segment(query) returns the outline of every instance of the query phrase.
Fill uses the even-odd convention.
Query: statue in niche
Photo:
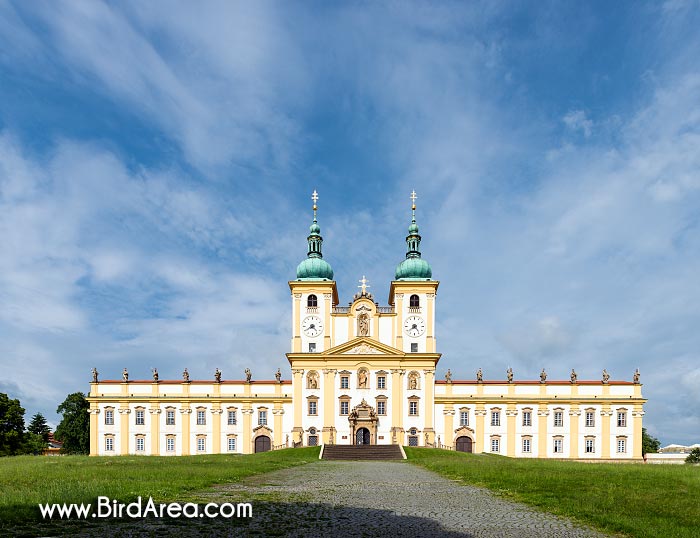
[[[369,318],[368,313],[364,312],[358,316],[358,336],[369,336]]]
[[[367,372],[363,369],[362,369],[358,371],[358,388],[367,388],[367,377],[368,379]]]
[[[638,368],[637,368],[633,376],[633,380],[634,384],[639,384],[640,382],[640,372]]]
[[[307,378],[307,388],[310,389],[317,389],[318,387],[318,374],[314,371],[312,371],[308,373]]]
[[[544,368],[543,368],[540,374],[540,383],[545,383],[546,381],[547,375]]]
[[[248,368],[246,368],[244,372],[246,376],[246,382],[249,383],[251,382],[252,377],[252,373],[250,369]]]
[[[275,377],[278,383],[281,383],[281,371],[279,367],[275,375]]]
[[[186,367],[183,371],[182,378],[183,376],[183,382],[188,383],[190,382],[190,377],[187,369]]]
[[[152,369],[153,380],[154,382],[158,382],[159,380],[159,375],[156,367]]]
[[[482,383],[483,381],[483,373],[482,368],[479,368],[476,373],[476,378],[478,383]]]
[[[606,369],[604,369],[602,375],[602,380],[603,384],[608,384],[610,376]]]
[[[577,374],[574,369],[572,369],[570,379],[571,377],[571,383],[574,384],[577,382]]]
[[[92,370],[92,381],[93,383],[97,383],[98,381],[98,376],[99,374],[96,368],[93,367]]]
[[[449,368],[447,372],[445,375],[445,379],[447,383],[451,383],[452,381],[452,376],[451,371]]]
[[[217,368],[215,370],[215,382],[217,383],[221,383],[222,376],[222,372]]]
[[[510,366],[507,370],[507,379],[508,383],[513,383],[513,371],[511,367]]]
[[[124,382],[128,382],[129,378],[129,376],[127,368],[124,368],[123,371],[122,375],[123,379]]]
[[[418,374],[414,372],[412,372],[409,376],[409,389],[418,389]]]

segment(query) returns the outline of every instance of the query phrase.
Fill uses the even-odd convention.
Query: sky
[[[551,379],[568,379],[572,367],[582,379],[599,379],[605,367],[614,380],[629,380],[639,367],[646,399],[644,426],[663,443],[700,443],[700,32],[699,1],[635,2],[106,2],[77,0],[69,2],[0,2],[0,390],[57,424],[56,408],[70,392],[88,392],[92,366],[106,379],[117,379],[125,366],[133,379],[149,379],[154,366],[162,379],[178,379],[186,366],[194,379],[210,379],[218,366],[227,379],[241,379],[247,366],[258,379],[271,379],[279,366],[287,379],[291,324],[289,281],[306,253],[312,190],[317,189],[324,257],[334,268],[341,304],[349,302],[364,274],[378,303],[385,305],[396,265],[405,257],[411,190],[416,189],[422,252],[440,285],[437,297],[438,380],[449,367],[455,379],[472,379],[480,366],[486,379],[503,379],[511,366],[517,379],[536,379],[544,367]]]

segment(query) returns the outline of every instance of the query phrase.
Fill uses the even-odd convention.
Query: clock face
[[[417,316],[410,316],[406,318],[404,325],[404,330],[406,334],[412,337],[417,337],[423,334],[425,330],[425,322],[421,317]]]
[[[302,329],[306,335],[310,337],[314,337],[320,335],[323,331],[323,325],[322,321],[319,317],[315,316],[307,316],[302,322]]]

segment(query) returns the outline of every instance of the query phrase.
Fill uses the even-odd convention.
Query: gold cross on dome
[[[361,288],[362,292],[362,294],[366,294],[366,288],[371,287],[367,284],[368,282],[369,281],[365,278],[364,274],[361,280],[358,281],[362,284],[357,288]]]
[[[315,206],[318,199],[318,195],[316,190],[314,190],[312,194],[311,198],[314,203]]]
[[[415,191],[416,190],[413,190],[410,197],[413,203],[414,205],[415,203],[416,198],[417,200],[417,195]]]

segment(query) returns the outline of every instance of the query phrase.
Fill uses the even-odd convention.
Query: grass
[[[38,520],[38,503],[93,503],[101,495],[124,502],[131,502],[139,496],[145,497],[152,496],[156,502],[196,500],[196,492],[217,484],[235,482],[249,476],[317,461],[320,447],[273,451],[261,454],[231,456],[222,455],[173,457],[139,457],[129,456],[107,457],[71,456],[59,457],[23,456],[0,458],[0,529]]]
[[[642,538],[698,538],[700,534],[700,466],[679,465],[605,464],[505,458],[487,454],[478,455],[423,448],[405,448],[409,461],[449,478],[490,489],[504,497],[538,507],[544,511],[571,518],[604,531]]]

